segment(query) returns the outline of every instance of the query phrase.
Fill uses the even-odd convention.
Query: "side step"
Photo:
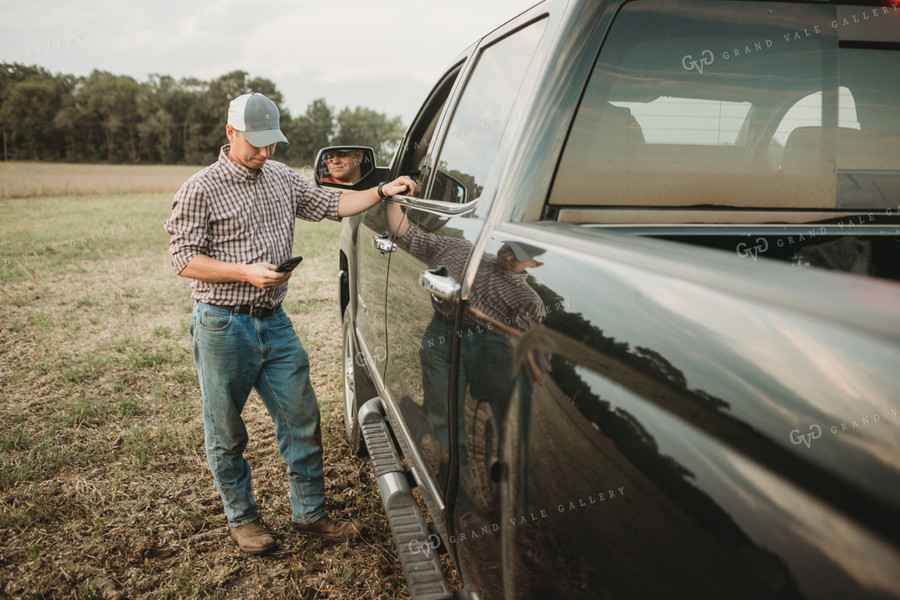
[[[412,493],[403,467],[387,426],[380,396],[367,401],[361,408],[358,415],[360,427],[371,459],[386,513],[412,598],[416,600],[448,600],[454,597],[443,571],[436,549],[439,545],[437,537],[428,530],[420,509]]]

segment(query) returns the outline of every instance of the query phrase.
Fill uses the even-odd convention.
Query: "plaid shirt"
[[[338,193],[325,191],[308,182],[285,164],[269,160],[264,164],[257,178],[253,178],[253,171],[229,158],[229,144],[221,148],[217,162],[201,170],[184,183],[174,197],[171,216],[164,224],[171,237],[170,246],[171,264],[179,274],[195,255],[202,254],[224,262],[245,264],[268,262],[276,265],[292,255],[295,218],[316,222],[326,218],[338,220]],[[208,283],[192,279],[192,297],[201,302],[217,305],[250,305],[271,308],[278,306],[287,294],[287,283],[261,290],[247,282]]]

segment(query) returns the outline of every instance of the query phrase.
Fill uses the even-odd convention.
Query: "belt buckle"
[[[261,318],[267,316],[268,309],[264,307],[256,306],[251,306],[248,314],[253,318]]]

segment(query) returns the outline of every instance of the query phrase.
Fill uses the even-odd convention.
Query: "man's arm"
[[[338,202],[338,215],[342,217],[355,215],[368,209],[381,201],[376,187],[365,190],[345,192],[340,195]],[[382,186],[382,193],[387,197],[401,194],[412,195],[416,193],[417,187],[414,181],[410,177],[402,176],[393,181],[386,183]]]
[[[394,203],[387,203],[385,207],[385,215],[390,234],[398,238],[403,238],[409,228],[409,224],[401,207]]]
[[[228,282],[243,281],[248,282],[258,288],[263,289],[284,283],[290,278],[292,272],[275,272],[275,265],[265,262],[249,264],[239,264],[220,261],[202,254],[196,254],[178,274],[184,277],[206,282]]]

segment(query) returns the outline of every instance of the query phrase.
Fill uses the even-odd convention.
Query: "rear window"
[[[759,2],[634,0],[621,8],[600,51],[566,145],[549,202],[560,206],[661,207],[734,207],[826,209],[873,209],[894,207],[900,191],[900,10],[892,6],[832,6]]]

